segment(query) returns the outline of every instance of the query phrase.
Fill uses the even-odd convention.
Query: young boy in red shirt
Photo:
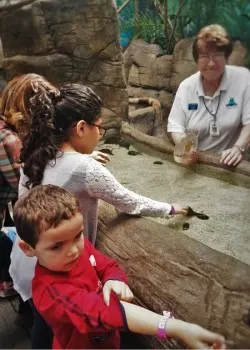
[[[30,257],[36,256],[38,260],[32,285],[33,300],[37,309],[53,329],[54,337],[53,349],[69,349],[120,348],[119,330],[128,330],[139,333],[159,336],[164,338],[168,335],[181,339],[191,348],[205,348],[207,344],[221,348],[225,348],[224,337],[206,330],[196,325],[175,319],[168,312],[163,316],[129,303],[133,295],[127,284],[127,279],[125,274],[115,261],[104,256],[101,252],[97,251],[83,235],[84,224],[78,201],[74,195],[63,189],[53,185],[42,185],[34,188],[17,202],[14,211],[14,220],[20,239],[20,248]]]

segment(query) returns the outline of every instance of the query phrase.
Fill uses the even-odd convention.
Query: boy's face
[[[23,245],[28,245],[22,241],[20,243],[21,249],[29,256],[36,256],[40,265],[52,271],[65,272],[70,271],[74,267],[84,248],[83,231],[83,218],[81,213],[76,213],[71,219],[63,221],[55,228],[50,228],[39,235],[39,240],[34,248],[28,246],[28,252]]]

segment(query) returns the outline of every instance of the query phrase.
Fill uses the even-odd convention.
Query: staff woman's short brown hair
[[[233,46],[232,41],[230,37],[225,28],[217,24],[212,24],[201,29],[196,38],[193,45],[193,56],[196,63],[201,52],[209,52],[211,51],[224,52],[226,60],[228,59],[232,52]]]

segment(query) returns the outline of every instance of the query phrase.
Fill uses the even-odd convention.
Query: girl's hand
[[[126,283],[116,280],[109,280],[104,284],[103,291],[104,300],[107,306],[109,306],[110,295],[111,291],[114,291],[117,295],[120,300],[129,302],[132,301],[133,297],[133,293],[132,292]]]
[[[102,152],[98,151],[94,151],[90,154],[89,155],[90,157],[103,164],[104,166],[108,161],[109,163],[110,159],[108,155]]]
[[[186,325],[186,326],[182,327],[182,334],[179,334],[181,340],[185,342],[188,346],[189,348],[194,349],[226,349],[226,346],[224,337],[216,333],[211,332],[195,324],[187,323],[185,321]]]
[[[182,207],[181,205],[177,204],[172,204],[172,206],[174,209],[174,213],[170,214],[173,215],[182,214],[186,215],[188,210],[188,208],[186,207]]]

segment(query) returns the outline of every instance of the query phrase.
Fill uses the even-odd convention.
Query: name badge
[[[210,136],[219,136],[220,134],[220,129],[219,125],[217,121],[216,122],[214,121],[210,121]]]
[[[189,103],[188,106],[188,110],[197,110],[198,108],[198,104],[196,103]]]

